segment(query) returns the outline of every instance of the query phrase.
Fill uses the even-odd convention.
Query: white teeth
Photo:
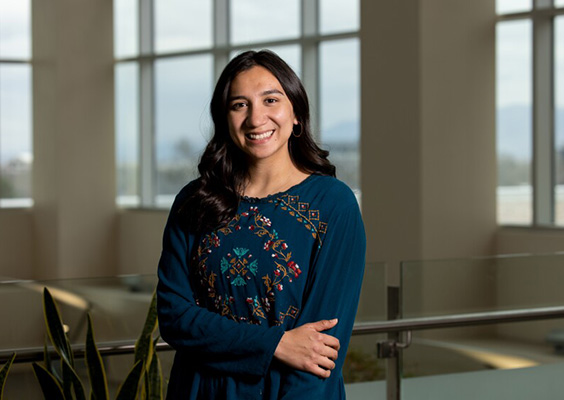
[[[249,138],[253,140],[258,140],[265,139],[269,137],[273,134],[274,130],[273,130],[259,134],[248,134]]]

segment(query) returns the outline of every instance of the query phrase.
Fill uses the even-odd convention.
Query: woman
[[[200,178],[183,188],[174,202],[164,234],[162,255],[159,263],[158,306],[161,336],[177,350],[168,388],[168,399],[345,399],[341,370],[355,316],[364,268],[365,236],[357,202],[350,189],[335,178],[335,169],[327,159],[328,152],[321,150],[313,141],[310,130],[308,100],[300,80],[285,62],[270,51],[249,51],[239,55],[228,64],[219,79],[211,101],[211,112],[215,131],[199,163]]]

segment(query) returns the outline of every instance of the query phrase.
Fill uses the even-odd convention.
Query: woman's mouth
[[[272,136],[274,132],[274,130],[270,130],[262,133],[249,133],[245,136],[252,140],[263,140],[268,138]]]

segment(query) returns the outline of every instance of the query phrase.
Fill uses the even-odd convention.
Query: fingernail
[[[335,323],[339,321],[337,320],[339,319],[335,318],[331,320],[331,322],[335,322]]]

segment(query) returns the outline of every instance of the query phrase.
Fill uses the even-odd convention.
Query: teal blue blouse
[[[217,230],[196,236],[185,226],[178,211],[193,187],[189,183],[176,197],[164,233],[162,254],[159,262],[158,305],[160,331],[163,338],[177,350],[168,387],[168,399],[238,399],[345,399],[342,368],[356,313],[365,262],[365,233],[357,201],[351,190],[342,182],[332,177],[311,175],[301,183],[284,192],[262,198],[243,198],[235,216],[227,225]],[[290,368],[273,358],[273,354],[284,332],[307,323],[332,318],[339,318],[338,326],[325,332],[338,338],[341,344],[336,368],[326,380],[312,374]]]

